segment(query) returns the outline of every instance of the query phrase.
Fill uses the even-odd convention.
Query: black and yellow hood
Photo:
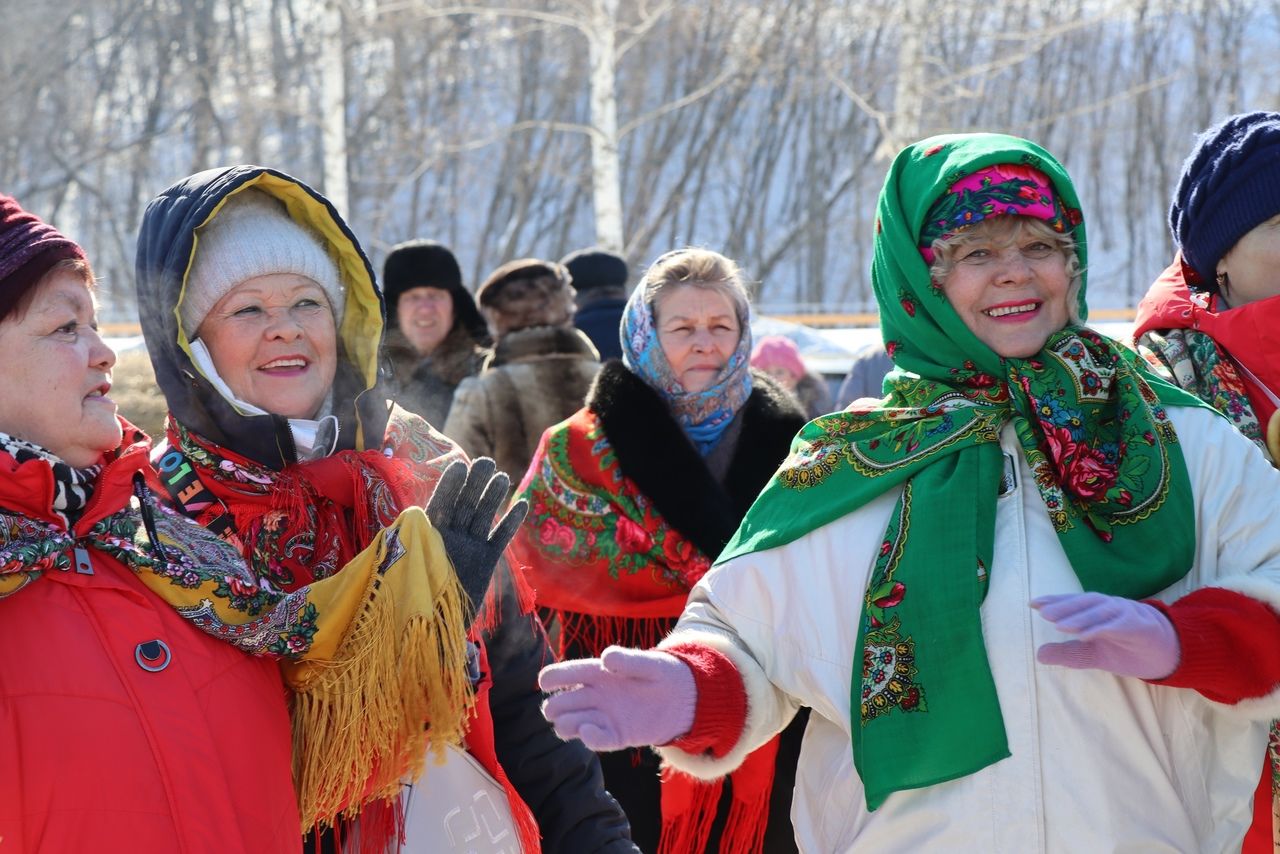
[[[184,427],[228,449],[279,470],[297,459],[286,418],[272,415],[241,415],[213,386],[192,361],[189,341],[180,324],[178,310],[199,242],[199,229],[217,216],[227,198],[252,186],[282,201],[293,219],[311,228],[323,238],[342,275],[347,300],[338,334],[338,368],[334,386],[333,413],[339,419],[339,447],[361,450],[381,444],[389,407],[379,385],[379,354],[384,331],[384,304],[371,266],[353,233],[327,199],[304,183],[281,172],[259,166],[243,165],[203,171],[172,185],[153,199],[146,209],[139,235],[136,260],[136,293],[142,329],[160,389],[164,393],[171,416]]]

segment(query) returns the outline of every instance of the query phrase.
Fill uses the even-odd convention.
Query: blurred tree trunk
[[[344,39],[344,21],[342,0],[324,0],[321,6],[320,45],[318,56],[321,89],[320,104],[320,122],[322,131],[323,183],[324,193],[336,209],[345,216],[349,213],[349,189],[346,112],[347,108]]]

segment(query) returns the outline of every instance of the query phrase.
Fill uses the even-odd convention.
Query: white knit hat
[[[299,274],[315,281],[325,292],[333,309],[336,323],[340,324],[345,301],[339,268],[326,251],[324,242],[313,230],[291,218],[282,202],[264,191],[250,188],[231,196],[211,221],[199,230],[196,252],[179,309],[183,328],[189,338],[193,337],[210,310],[236,285],[259,276],[281,273]]]

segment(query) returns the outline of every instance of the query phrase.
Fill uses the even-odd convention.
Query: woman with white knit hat
[[[442,782],[453,777],[431,766],[407,803],[410,850],[452,851],[456,842],[477,851],[633,851],[625,817],[604,790],[591,752],[559,741],[540,715],[535,671],[550,656],[523,582],[507,569],[490,588],[490,575],[525,508],[515,507],[490,530],[509,483],[487,459],[468,467],[460,450],[421,419],[390,402],[378,374],[385,313],[372,269],[353,234],[327,200],[291,176],[250,165],[195,174],[161,193],[147,208],[138,244],[137,287],[143,330],[170,413],[165,444],[154,453],[160,480],[180,510],[234,543],[261,577],[287,590],[315,579],[344,576],[376,547],[393,570],[407,555],[393,533],[423,505],[464,594],[468,656],[439,662],[447,670],[466,667],[475,699],[462,750],[448,749],[450,774],[461,769],[469,775],[465,793]],[[304,829],[359,815],[360,850],[395,848],[400,782],[379,766],[378,786],[315,797],[303,778],[297,780]],[[412,639],[422,633],[453,631],[451,614],[426,614],[429,625],[399,622],[395,612],[384,653],[390,695],[421,647]],[[411,704],[402,716],[381,721],[401,743],[420,746],[416,759],[401,770],[409,777],[422,770],[424,731]],[[353,719],[334,724],[374,728],[386,705],[376,692],[365,705],[352,704]],[[473,839],[448,812],[455,806],[490,830],[491,839]],[[486,814],[473,816],[476,794],[485,794]]]

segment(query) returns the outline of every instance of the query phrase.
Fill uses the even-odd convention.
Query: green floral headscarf
[[[872,409],[821,416],[801,430],[786,461],[749,512],[719,561],[782,545],[861,507],[889,489],[902,487],[859,610],[860,669],[851,674],[853,753],[870,808],[877,808],[893,791],[926,786],[967,775],[1010,755],[983,639],[980,609],[991,573],[1002,570],[994,548],[995,509],[1003,467],[999,441],[1000,429],[1011,420],[1055,529],[1083,589],[1128,597],[1150,596],[1186,574],[1194,557],[1194,512],[1186,466],[1164,405],[1199,405],[1196,400],[1153,376],[1124,348],[1087,328],[1070,325],[1050,337],[1042,351],[1027,359],[1002,358],[973,335],[932,281],[918,245],[929,210],[958,180],[994,163],[1032,166],[1049,178],[1068,217],[1083,270],[1087,243],[1075,188],[1059,162],[1034,143],[1006,135],[975,134],[934,137],[907,147],[895,158],[880,196],[872,275],[886,345],[898,369],[886,379],[887,398]],[[1083,273],[1077,311],[1086,317]]]

